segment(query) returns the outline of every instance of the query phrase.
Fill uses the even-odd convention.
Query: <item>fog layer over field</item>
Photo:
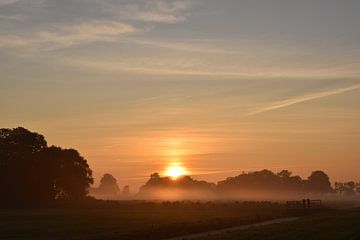
[[[131,199],[154,200],[168,200],[172,201],[181,200],[200,200],[204,201],[211,200],[297,200],[305,198],[349,198],[356,197],[359,192],[359,185],[353,182],[343,183],[336,183],[332,186],[328,175],[322,171],[313,171],[309,177],[304,179],[298,176],[293,176],[291,172],[287,170],[280,171],[279,173],[274,173],[268,170],[262,170],[262,171],[243,173],[237,176],[228,178],[215,184],[204,181],[196,180],[189,176],[182,176],[175,179],[161,176],[157,173],[152,174],[147,182],[141,187],[139,191],[131,195],[129,191],[129,187],[125,186],[121,194],[115,178],[106,186],[104,186],[104,177],[98,189],[92,189],[91,194],[97,198],[110,199]],[[109,191],[104,192],[105,188]]]

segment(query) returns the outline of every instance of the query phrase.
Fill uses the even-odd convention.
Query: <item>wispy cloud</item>
[[[13,48],[29,46],[28,45],[29,42],[24,38],[19,36],[13,35],[5,35],[7,36],[2,36],[0,39],[0,48]]]
[[[134,18],[134,19],[146,22],[152,22],[163,23],[172,24],[184,21],[186,20],[185,17],[181,16],[177,16],[169,14],[156,13],[152,12],[140,12],[142,13],[138,13]]]
[[[19,14],[13,15],[6,15],[0,14],[0,20],[15,21],[22,21],[24,20],[24,16]]]
[[[0,0],[0,6],[13,4],[14,3],[20,1],[18,0]]]
[[[16,34],[2,36],[0,40],[0,47],[5,48],[26,48],[31,51],[46,50],[51,50],[59,48],[98,41],[111,41],[117,39],[117,37],[127,34],[133,33],[137,31],[137,29],[131,25],[124,23],[112,21],[93,21],[95,22],[82,23],[69,26],[57,26],[51,31],[40,31],[33,34],[23,35],[14,35]]]
[[[111,21],[97,21],[88,23],[83,23],[73,26],[66,26],[61,28],[57,31],[52,32],[50,31],[46,31],[38,33],[36,41],[43,43],[51,43],[55,45],[66,46],[76,45],[77,44],[96,41],[104,41],[111,40],[115,37],[125,34],[133,33],[137,30],[131,25],[119,22]]]
[[[191,0],[177,0],[173,1],[159,0],[154,0],[153,2],[157,7],[160,10],[166,12],[175,12],[180,10],[184,10],[188,8],[194,4],[195,3]]]
[[[212,46],[206,47],[206,44],[211,41],[206,39],[197,41],[196,40],[192,41],[178,41],[174,42],[174,41],[170,42],[160,41],[158,40],[154,41],[143,39],[145,40],[139,39],[127,39],[132,43],[142,45],[146,45],[148,46],[160,48],[169,49],[177,51],[181,51],[195,53],[202,53],[217,54],[232,55],[241,54],[242,52],[234,50],[228,50],[219,48],[215,46]],[[198,42],[196,44],[192,43],[194,42]]]
[[[129,3],[120,5],[108,4],[107,10],[119,19],[135,21],[152,24],[154,23],[173,24],[185,21],[187,20],[188,14],[186,11],[194,5],[193,1],[187,0],[178,1],[176,0],[152,0],[148,1],[133,1]]]
[[[250,112],[244,115],[245,116],[250,116],[275,110],[292,106],[293,105],[302,103],[322,98],[340,94],[355,90],[360,89],[360,84],[357,84],[352,86],[341,88],[325,91],[307,95],[288,99],[270,104],[269,106]]]
[[[130,57],[126,59],[118,58],[86,58],[79,56],[58,56],[54,60],[58,64],[60,63],[68,66],[99,72],[114,74],[121,73],[162,77],[163,76],[179,77],[184,76],[202,77],[218,79],[220,78],[237,79],[276,79],[280,78],[303,79],[319,79],[341,77],[345,76],[355,78],[355,75],[346,75],[342,72],[332,72],[327,69],[321,71],[307,71],[301,72],[295,69],[284,69],[281,73],[281,69],[266,69],[259,71],[255,68],[239,66],[229,66],[217,65],[212,63],[208,63],[204,57],[198,58],[185,58],[177,57],[165,58],[153,56],[136,58]],[[333,73],[330,76],[329,72]]]
[[[33,0],[26,5],[26,1],[18,0],[0,0],[0,6],[13,5],[11,10],[12,14],[4,14],[0,12],[0,19],[8,22],[12,21],[12,25],[8,24],[6,29],[0,33],[0,48],[10,49],[21,48],[12,53],[23,52],[27,50],[34,52],[68,47],[85,43],[117,40],[119,36],[137,32],[146,32],[156,27],[156,24],[175,24],[186,20],[186,15],[183,11],[190,7],[192,1],[179,1],[175,0],[167,1],[160,0],[144,1],[121,1],[117,2],[109,1],[90,1],[87,3],[82,3],[82,8],[76,8],[78,3],[74,0],[74,12],[63,12],[64,20],[59,21],[50,16],[59,14],[53,10],[58,9],[65,8],[65,4],[60,2],[56,3],[46,0]],[[27,18],[25,29],[17,23]],[[96,8],[99,15],[92,15]],[[43,15],[43,18],[38,17]]]

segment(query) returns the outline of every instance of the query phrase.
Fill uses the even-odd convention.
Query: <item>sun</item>
[[[173,166],[170,166],[166,169],[165,174],[166,176],[170,177],[174,180],[180,177],[181,176],[182,176],[187,174],[187,170],[184,167],[176,165],[171,165]]]

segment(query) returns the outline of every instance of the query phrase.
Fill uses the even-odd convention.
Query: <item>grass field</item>
[[[257,222],[263,220],[287,216],[288,214],[282,204],[260,203],[249,204],[243,203],[199,203],[195,202],[179,203],[129,202],[119,202],[115,204],[96,206],[86,206],[79,208],[31,209],[0,209],[0,240],[11,239],[48,239],[54,240],[61,239],[119,239],[123,240],[132,239],[165,239],[170,237],[205,231],[237,225]]]
[[[23,240],[42,239],[51,240],[76,240],[108,240],[112,239],[123,240],[141,240],[164,239],[196,233],[200,233],[229,227],[250,224],[267,220],[303,214],[305,212],[288,212],[285,205],[272,203],[210,202],[206,203],[194,202],[155,202],[126,201],[71,207],[60,207],[44,209],[0,209],[0,240]],[[318,213],[306,214],[296,221],[259,227],[213,236],[208,236],[198,240],[233,240],[237,239],[258,240],[262,239],[275,240],[325,239],[330,240],[355,240],[360,239],[360,209],[336,210],[325,209]]]
[[[269,240],[345,240],[360,240],[360,209],[349,209],[347,210],[334,210],[323,213],[305,217],[293,222],[282,223],[266,226],[250,228],[246,230],[236,231],[229,233],[201,238],[197,240],[238,240],[242,239],[251,240],[260,240],[264,239]]]

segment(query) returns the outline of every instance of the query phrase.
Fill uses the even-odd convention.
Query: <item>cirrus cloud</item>
[[[14,3],[18,2],[20,0],[0,0],[0,6],[13,4]]]
[[[111,41],[115,40],[120,36],[133,33],[137,31],[136,28],[131,25],[119,22],[103,21],[94,21],[96,22],[81,23],[77,25],[70,26],[54,27],[54,30],[50,31],[40,31],[34,34],[20,35],[9,35],[3,36],[0,40],[0,48],[26,48],[31,51],[48,50],[52,50],[70,46],[98,41]]]
[[[11,9],[0,9],[0,19],[6,20],[0,24],[6,27],[0,34],[0,48],[5,49],[11,49],[13,53],[37,52],[44,50],[51,50],[94,42],[102,42],[115,41],[120,37],[124,35],[138,33],[143,33],[155,28],[157,24],[174,24],[187,20],[182,12],[190,6],[189,1],[163,1],[159,0],[147,1],[140,0],[134,1],[123,1],[115,2],[106,0],[104,1],[91,1],[75,0],[71,3],[67,3],[50,0],[32,0],[28,2],[20,0],[0,0],[0,5],[11,5]],[[18,23],[24,19],[28,20],[26,22]]]

